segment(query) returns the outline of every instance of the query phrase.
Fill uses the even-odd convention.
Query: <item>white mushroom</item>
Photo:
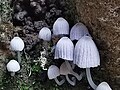
[[[11,71],[11,76],[14,76],[16,74],[14,73],[20,70],[20,66],[18,62],[15,60],[10,60],[7,65],[7,69],[10,73]]]
[[[103,82],[98,85],[98,87],[94,90],[112,90],[108,83],[107,82]]]
[[[87,36],[85,36],[81,38],[77,43],[75,47],[74,54],[74,58],[73,62],[78,66],[81,68],[87,68],[96,67],[100,65],[100,59],[98,50],[94,42],[91,37]]]
[[[11,50],[16,51],[18,56],[18,62],[20,63],[21,62],[21,58],[20,51],[22,51],[23,50],[25,45],[24,44],[23,40],[19,37],[15,37],[11,40],[10,44]]]
[[[61,75],[65,75],[70,74],[70,72],[68,68],[67,69],[66,64],[67,63],[63,62],[60,67],[60,73]]]
[[[51,32],[49,28],[45,27],[43,27],[39,32],[39,36],[38,37],[43,40],[44,40],[43,43],[43,47],[45,48],[46,52],[47,55],[48,47],[48,41],[52,40],[51,39]]]
[[[96,89],[97,88],[97,84],[96,86],[93,81],[91,76],[90,69],[92,67],[96,67],[100,65],[100,59],[98,50],[94,42],[91,37],[87,36],[83,36],[77,43],[75,47],[74,54],[74,59],[73,63],[77,65],[78,67],[82,68],[86,68],[86,72],[88,81],[90,85],[93,89]]]
[[[66,79],[70,84],[74,86],[76,83],[76,78],[74,77],[72,77],[72,81],[69,79],[68,74],[71,74],[68,68],[67,67],[65,62],[64,61],[60,67],[60,73],[61,75],[65,75]]]
[[[57,59],[61,58],[65,60],[72,61],[73,61],[73,56],[74,46],[71,40],[67,37],[62,37],[57,43],[55,49],[55,54],[54,59]]]
[[[48,70],[48,74],[47,72],[48,76],[49,79],[54,79],[55,81],[58,85],[62,85],[65,81],[65,79],[62,79],[60,82],[57,78],[59,75],[60,77],[60,71],[58,67],[54,65],[51,65]]]
[[[87,28],[84,24],[79,22],[80,23],[76,23],[71,29],[70,34],[70,38],[73,42],[73,40],[78,40],[85,35],[89,35],[90,37],[90,35]]]
[[[54,35],[58,35],[62,34],[67,35],[69,34],[69,26],[68,22],[63,18],[61,17],[59,18],[54,22],[53,27],[53,33]]]
[[[67,37],[62,37],[57,43],[55,48],[55,52],[54,59],[60,59],[58,58],[64,59],[67,67],[72,74],[79,80],[81,79],[79,75],[73,71],[71,66],[69,62],[67,61],[73,61],[73,56],[74,46],[71,40]]]
[[[39,38],[44,40],[45,41],[50,41],[51,39],[51,32],[49,28],[45,27],[43,27],[39,32],[39,37],[38,35]]]

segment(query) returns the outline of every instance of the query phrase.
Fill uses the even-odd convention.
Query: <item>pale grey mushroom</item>
[[[77,43],[75,47],[74,54],[74,59],[73,63],[77,65],[78,67],[82,68],[86,68],[86,72],[88,81],[91,87],[95,90],[97,87],[97,85],[93,82],[90,71],[90,68],[92,68],[96,67],[100,65],[100,58],[98,50],[94,42],[91,37],[87,36],[83,36]]]
[[[95,85],[91,77],[90,68],[92,67],[96,67],[100,65],[100,59],[98,50],[94,42],[91,37],[87,36],[85,36],[81,38],[77,43],[75,47],[74,54],[74,59],[73,63],[77,65],[78,67],[82,68],[86,68],[86,72],[88,81],[90,85],[93,89],[96,89],[97,87],[97,85]]]
[[[73,40],[78,40],[84,36],[87,35],[91,36],[90,35],[87,28],[83,23],[79,22],[80,23],[76,23],[71,29],[70,34],[70,38],[73,42]]]
[[[46,52],[47,55],[48,47],[48,43],[51,39],[51,32],[49,28],[45,27],[43,27],[39,32],[39,37],[38,35],[39,39],[42,39],[43,41],[43,47],[45,48]]]
[[[39,38],[44,40],[45,41],[50,41],[51,39],[51,32],[49,28],[45,27],[43,27],[39,32],[39,37],[38,35]]]
[[[66,63],[64,61],[60,67],[60,73],[61,75],[65,75],[67,81],[73,86],[75,86],[76,82],[76,78],[74,77],[72,77],[72,80],[69,79],[68,74],[71,74],[69,70],[66,66]],[[73,68],[74,68],[74,67],[73,66]]]
[[[107,82],[103,82],[99,84],[95,90],[112,90],[108,83]]]
[[[69,35],[69,24],[64,18],[60,17],[54,22],[53,27],[53,35],[59,35],[63,34],[64,35]]]
[[[57,78],[59,75],[60,77],[60,71],[58,67],[54,65],[51,65],[48,70],[48,74],[47,72],[48,76],[49,79],[54,79],[55,81],[58,85],[62,85],[65,81],[64,77],[60,82]]]
[[[15,60],[10,60],[7,65],[7,69],[10,73],[11,71],[11,76],[14,76],[16,74],[14,73],[20,70],[20,66],[18,62]]]
[[[15,37],[11,40],[10,44],[11,50],[16,51],[18,56],[18,61],[20,64],[21,60],[21,56],[20,51],[22,51],[23,50],[25,46],[23,40],[19,37]]]
[[[55,48],[55,52],[54,59],[60,59],[60,58],[65,60],[66,65],[72,75],[73,75],[79,80],[81,80],[81,78],[78,74],[73,71],[71,66],[69,62],[69,61],[73,61],[73,58],[74,46],[71,40],[67,37],[62,37],[57,43]]]

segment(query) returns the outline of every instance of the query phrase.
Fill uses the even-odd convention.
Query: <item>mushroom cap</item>
[[[48,74],[47,72],[48,76],[48,78],[51,79],[53,79],[60,75],[60,71],[58,67],[54,65],[51,65],[48,70]]]
[[[104,82],[100,83],[96,89],[94,90],[112,90],[107,82]]]
[[[57,43],[55,49],[55,54],[54,59],[59,59],[60,58],[66,60],[73,61],[73,58],[74,46],[71,40],[67,37],[62,37]]]
[[[68,68],[67,67],[65,62],[64,61],[60,67],[60,74],[62,75],[66,75],[70,73]]]
[[[11,40],[10,45],[11,49],[14,51],[22,51],[23,50],[25,45],[24,44],[23,40],[19,37],[15,37]]]
[[[20,66],[18,62],[15,60],[10,60],[7,65],[7,70],[10,72],[16,72],[20,70]]]
[[[89,35],[90,37],[90,35],[86,26],[82,23],[76,23],[72,28],[70,32],[70,39],[73,40],[78,40],[85,35]]]
[[[38,35],[39,38],[44,40],[45,41],[50,41],[51,39],[51,32],[49,28],[45,27],[43,27],[39,32],[39,37]]]
[[[91,37],[87,36],[83,36],[77,43],[75,47],[74,54],[74,58],[73,63],[77,65],[78,67],[83,68],[98,67],[96,66],[100,65],[100,59],[98,50],[94,42]]]
[[[61,17],[59,18],[54,22],[53,27],[53,34],[55,35],[64,34],[68,35],[69,33],[69,26],[68,22],[63,18]]]

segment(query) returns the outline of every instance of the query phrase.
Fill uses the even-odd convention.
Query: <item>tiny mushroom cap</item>
[[[60,73],[61,75],[65,75],[70,74],[69,69],[67,67],[65,62],[64,61],[60,67]]]
[[[55,49],[55,54],[54,59],[59,59],[59,58],[70,61],[73,61],[73,56],[74,46],[71,40],[67,37],[62,37],[57,43]]]
[[[78,67],[83,68],[98,67],[96,66],[100,65],[100,59],[98,50],[94,42],[91,37],[87,36],[83,36],[77,43],[75,47],[74,54],[74,58],[73,63],[77,65]]]
[[[96,89],[94,90],[112,90],[107,82],[104,82],[100,83]]]
[[[14,51],[22,51],[23,50],[25,45],[24,44],[23,40],[19,37],[15,37],[11,40],[10,45],[11,49]]]
[[[90,35],[87,28],[84,24],[79,22],[80,23],[76,23],[72,28],[70,32],[70,39],[73,40],[78,40],[82,37],[86,35],[90,36]]]
[[[10,60],[7,65],[7,70],[10,72],[16,72],[20,70],[20,66],[18,62],[15,60]]]
[[[54,79],[58,76],[60,75],[60,71],[58,67],[54,65],[51,65],[48,70],[48,74],[47,72],[48,76],[49,79]]]
[[[39,34],[38,38],[39,36],[39,38],[44,40],[45,41],[50,41],[51,39],[51,32],[49,28],[45,27],[44,27],[40,30]]]
[[[61,17],[59,18],[54,22],[53,27],[53,34],[56,35],[63,34],[68,35],[69,33],[69,23],[63,18]]]

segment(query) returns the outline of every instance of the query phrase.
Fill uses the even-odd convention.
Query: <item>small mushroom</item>
[[[62,79],[60,82],[57,78],[59,75],[60,77],[60,71],[58,67],[54,65],[51,65],[48,70],[48,74],[47,72],[48,76],[49,79],[54,79],[55,81],[58,85],[62,85],[65,81],[65,79]]]
[[[15,37],[11,40],[10,44],[11,50],[16,51],[18,56],[18,62],[20,63],[21,62],[21,58],[20,51],[22,51],[23,50],[25,45],[24,44],[23,40],[19,37]]]
[[[48,41],[52,40],[51,39],[51,32],[49,28],[45,27],[43,27],[39,32],[39,36],[38,37],[43,40],[44,40],[43,43],[44,48],[45,48],[47,54],[48,48]]]
[[[75,47],[74,54],[74,59],[73,63],[77,65],[78,67],[82,68],[86,68],[86,72],[88,81],[91,87],[95,90],[97,87],[97,85],[93,82],[90,71],[90,68],[96,67],[100,65],[100,59],[98,50],[94,42],[91,37],[87,36],[83,36],[77,43]],[[108,90],[107,88],[106,90]]]
[[[45,27],[43,27],[39,32],[39,37],[38,35],[39,38],[44,40],[45,41],[50,41],[51,39],[51,32],[49,28]]]
[[[55,54],[54,59],[57,59],[61,58],[65,60],[72,61],[73,61],[73,56],[74,46],[71,40],[67,37],[62,37],[57,43],[55,49]]]
[[[14,73],[20,70],[20,66],[18,62],[15,60],[10,60],[7,65],[7,69],[10,73],[11,71],[11,76],[14,76],[16,74]]]
[[[66,66],[66,64],[67,63],[63,62],[60,67],[60,73],[61,75],[65,75],[70,74],[69,70]]]
[[[73,56],[74,46],[71,40],[67,37],[62,37],[57,43],[55,48],[55,52],[54,59],[60,59],[60,58],[65,60],[66,65],[70,72],[71,73],[79,80],[81,79],[78,74],[73,71],[71,66],[69,62],[67,61],[73,61]]]
[[[108,83],[107,82],[103,82],[98,85],[98,87],[94,90],[112,90]]]
[[[53,34],[56,35],[64,34],[65,35],[69,35],[69,23],[63,18],[61,17],[59,18],[54,22],[53,27]]]
[[[76,44],[78,40],[84,36],[90,36],[90,35],[87,28],[83,23],[79,22],[80,23],[76,23],[71,29],[70,34],[70,39],[74,42],[72,43]]]
[[[75,86],[76,82],[76,78],[74,77],[72,77],[72,81],[69,79],[68,74],[71,74],[69,70],[66,66],[66,63],[64,61],[60,67],[60,73],[61,75],[65,75],[66,79],[71,85]]]
[[[85,35],[89,35],[90,37],[90,35],[87,28],[84,24],[79,22],[80,23],[76,23],[71,29],[70,34],[70,38],[73,42],[73,40],[78,40],[84,36]]]

